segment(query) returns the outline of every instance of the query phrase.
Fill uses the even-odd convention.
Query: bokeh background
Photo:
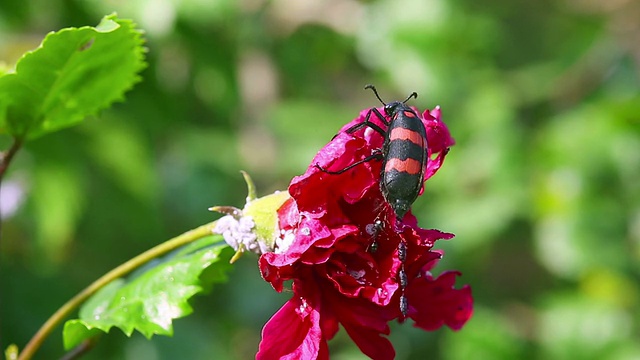
[[[126,101],[77,126],[28,143],[18,156],[2,188],[3,225],[0,246],[0,345],[24,344],[50,314],[81,289],[114,266],[171,237],[216,218],[205,209],[213,205],[243,205],[246,192],[239,170],[249,171],[262,194],[285,188],[292,177],[304,172],[315,153],[342,125],[378,101],[362,86],[373,82],[385,100],[401,99],[414,90],[420,97],[410,102],[422,109],[438,105],[457,142],[440,173],[427,183],[426,193],[413,206],[422,226],[453,232],[458,237],[438,245],[447,252],[437,270],[458,269],[464,273],[459,282],[473,286],[476,314],[463,330],[428,333],[394,323],[391,338],[401,359],[640,359],[640,2],[633,0],[392,0],[370,1],[340,0],[269,1],[255,0],[26,0],[0,2],[0,60],[12,65],[20,54],[37,46],[47,32],[71,26],[97,25],[101,17],[114,11],[137,22],[146,31],[149,66],[142,74],[144,80],[127,95]],[[236,265],[230,282],[194,299],[195,314],[175,322],[175,337],[127,338],[117,329],[103,338],[86,359],[247,359],[255,356],[262,326],[291,294],[276,294],[260,279],[255,257],[247,256]],[[330,344],[334,360],[364,358],[342,330]],[[62,354],[60,329],[47,342],[37,358],[52,359]],[[0,139],[5,150],[9,139]]]

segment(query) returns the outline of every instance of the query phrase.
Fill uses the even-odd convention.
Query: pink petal
[[[287,359],[328,359],[328,353],[326,341],[323,337],[319,322],[319,314],[314,308],[309,311],[302,311],[298,310],[305,305],[295,299],[291,299],[270,319],[264,327],[262,333],[262,337],[256,359],[260,360]]]

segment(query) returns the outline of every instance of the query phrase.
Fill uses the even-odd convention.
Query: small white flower
[[[225,240],[236,252],[242,244],[243,249],[258,253],[261,253],[260,248],[256,241],[257,237],[253,230],[255,228],[255,224],[253,220],[250,216],[241,216],[237,218],[233,215],[226,215],[219,219],[213,231],[214,233],[221,234]]]

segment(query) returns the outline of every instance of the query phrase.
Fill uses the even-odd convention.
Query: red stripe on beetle
[[[391,133],[389,136],[389,141],[400,140],[408,140],[413,143],[421,147],[424,147],[424,139],[421,134],[415,131],[405,128],[397,127],[392,129]]]
[[[404,109],[403,113],[406,117],[413,118],[417,117],[416,116],[416,115],[413,111],[405,110]]]
[[[385,167],[385,172],[388,172],[392,170],[395,170],[399,172],[403,172],[407,173],[411,175],[416,175],[421,173],[423,167],[421,162],[417,160],[409,158],[405,160],[403,160],[396,158],[391,158],[387,160]]]

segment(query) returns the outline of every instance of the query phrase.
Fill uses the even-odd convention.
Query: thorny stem
[[[31,339],[20,354],[17,360],[30,360],[32,357],[55,327],[58,325],[78,307],[99,290],[114,280],[122,277],[151,260],[163,255],[177,248],[209,235],[211,235],[217,221],[213,221],[175,237],[133,258],[112,270],[94,282],[71,299],[60,308],[48,319]]]

